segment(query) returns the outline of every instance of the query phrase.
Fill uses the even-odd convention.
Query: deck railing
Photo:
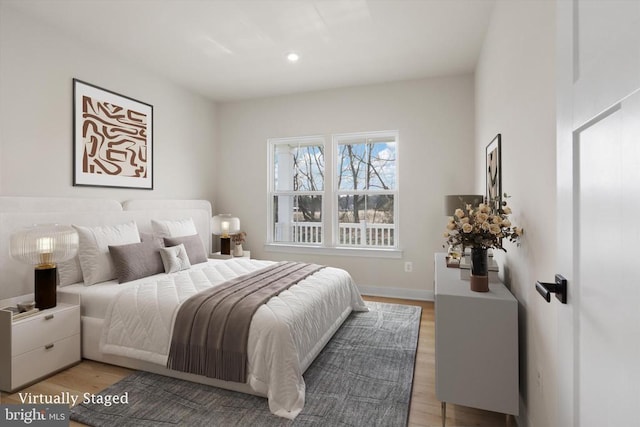
[[[338,245],[343,246],[393,247],[395,243],[395,228],[393,224],[365,223],[339,223]],[[277,223],[275,226],[275,241],[280,242],[303,243],[322,243],[322,224],[314,222],[296,222],[291,224]]]

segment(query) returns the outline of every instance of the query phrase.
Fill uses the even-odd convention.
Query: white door
[[[559,380],[557,426],[637,426],[640,403],[640,0],[606,1],[581,0],[571,1],[558,0],[558,134],[557,167],[558,207],[558,272],[568,278],[568,305],[558,304],[558,348]]]

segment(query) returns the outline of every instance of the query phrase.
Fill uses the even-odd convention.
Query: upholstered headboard
[[[10,258],[9,244],[11,234],[21,228],[36,224],[54,223],[83,225],[87,226],[119,224],[134,220],[140,232],[151,232],[151,219],[165,219],[172,220],[192,218],[207,250],[211,251],[211,241],[210,222],[212,211],[210,202],[205,200],[131,200],[121,203],[115,200],[101,199],[9,197],[0,197],[0,300],[33,293],[33,279],[34,271],[32,267]]]

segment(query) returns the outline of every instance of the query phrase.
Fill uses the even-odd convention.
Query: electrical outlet
[[[406,262],[405,263],[404,268],[405,272],[409,272],[408,273],[413,271],[413,266],[412,262],[408,261]]]

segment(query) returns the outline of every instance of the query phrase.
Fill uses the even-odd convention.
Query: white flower
[[[481,245],[483,247],[506,250],[503,246],[503,238],[507,238],[511,242],[516,242],[523,233],[523,229],[518,227],[514,227],[508,217],[511,212],[511,208],[505,205],[500,207],[493,203],[487,203],[485,202],[474,208],[470,205],[466,205],[464,209],[456,209],[453,217],[449,217],[444,234],[444,236],[450,244],[459,244],[467,246]]]

